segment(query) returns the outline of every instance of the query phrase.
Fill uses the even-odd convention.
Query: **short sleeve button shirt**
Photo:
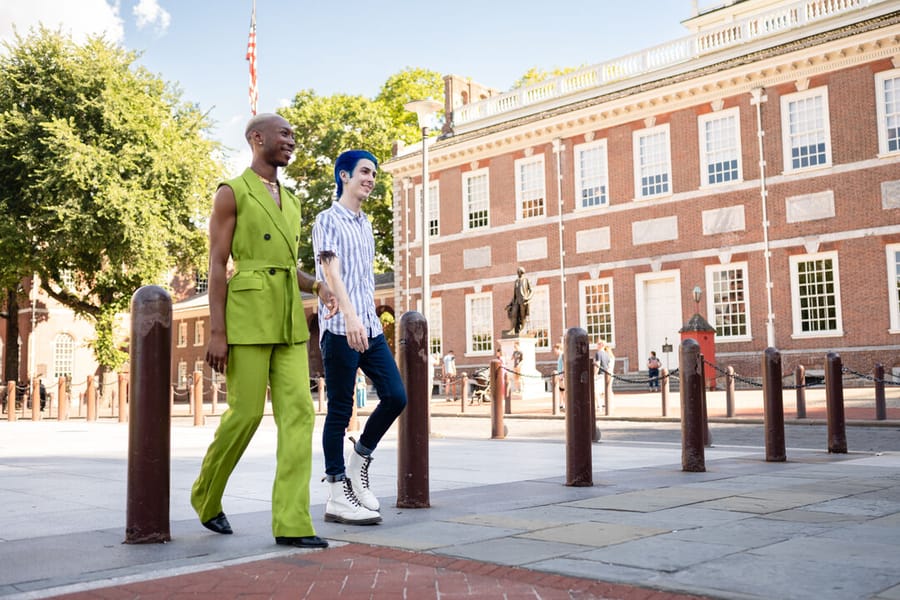
[[[355,213],[335,201],[330,208],[318,214],[313,227],[313,247],[316,260],[316,279],[324,279],[323,270],[318,258],[322,252],[331,252],[340,260],[341,276],[350,300],[370,338],[381,334],[383,330],[375,311],[374,292],[374,238],[371,223],[364,212]],[[328,331],[337,335],[346,335],[346,322],[342,311],[330,319],[323,319],[327,311],[320,301],[318,309],[320,332]]]

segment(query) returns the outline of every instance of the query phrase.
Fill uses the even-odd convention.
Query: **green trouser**
[[[254,434],[263,416],[267,383],[271,388],[272,403],[277,432],[276,472],[272,495],[272,529],[275,537],[300,537],[316,535],[309,512],[310,500],[309,489],[312,465],[312,433],[315,416],[309,385],[307,347],[305,343],[290,345],[230,345],[226,373],[228,409],[224,413],[202,464],[200,473],[192,489],[191,502],[201,521],[205,522],[222,512],[222,498],[228,479]]]

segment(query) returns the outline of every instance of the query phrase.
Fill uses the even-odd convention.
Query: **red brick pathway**
[[[245,599],[315,599],[352,598],[356,600],[434,599],[451,600],[466,598],[515,600],[590,599],[619,600],[701,600],[702,597],[559,575],[456,558],[355,544],[349,544],[323,551],[288,554],[280,557],[228,566],[200,572],[58,596],[66,600],[136,600],[201,599],[216,600]]]

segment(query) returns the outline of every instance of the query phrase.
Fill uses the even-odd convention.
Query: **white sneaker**
[[[369,487],[369,480],[368,469],[373,459],[371,455],[367,456],[362,456],[352,448],[350,454],[348,461],[346,473],[351,482],[355,494],[363,507],[373,511],[378,511],[380,508],[380,504],[377,498],[371,491]],[[355,446],[355,441],[351,436],[350,440]]]
[[[359,501],[353,490],[349,477],[339,481],[329,482],[330,490],[330,495],[325,507],[325,521],[356,525],[366,525],[379,523],[383,520],[378,513],[361,506]]]

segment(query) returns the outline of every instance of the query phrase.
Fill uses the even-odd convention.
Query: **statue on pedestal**
[[[524,275],[525,271],[521,266],[517,270],[518,277],[515,282],[513,298],[506,307],[507,314],[510,321],[510,331],[516,336],[520,335],[523,330],[529,314],[529,306],[533,296],[533,290],[529,281]]]

